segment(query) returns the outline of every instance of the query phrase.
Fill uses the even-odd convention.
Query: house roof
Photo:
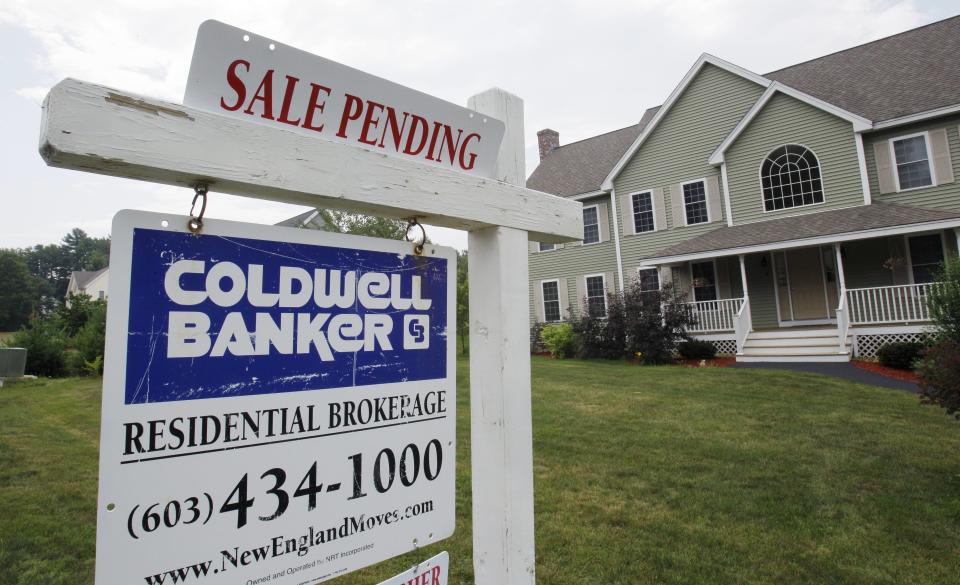
[[[710,55],[702,55],[662,106],[648,109],[639,124],[560,147],[547,156],[528,179],[528,188],[563,196],[570,196],[599,190],[629,158],[628,151],[636,149],[703,65],[709,62],[769,87],[775,81],[779,91],[795,90],[873,123],[949,108],[960,104],[960,67],[956,67],[956,56],[960,51],[960,15],[772,72],[761,76]]]
[[[951,106],[960,102],[960,71],[956,59],[960,49],[960,15],[772,72],[765,75],[769,79],[780,82],[866,118],[877,122]]]
[[[654,116],[657,108],[650,108],[644,114],[638,124],[561,146],[548,154],[527,180],[527,188],[566,197],[599,190],[603,179]]]
[[[829,237],[836,239],[841,235],[896,227],[911,231],[909,227],[940,222],[950,222],[960,225],[960,211],[944,211],[890,203],[873,203],[873,204],[738,225],[722,227],[658,251],[646,260],[680,260],[685,256],[704,254],[719,256],[741,253],[747,248],[794,242],[803,245],[806,240]]]
[[[323,231],[329,231],[328,227],[319,216],[318,210],[312,209],[290,218],[277,223],[275,226],[313,229]]]
[[[108,266],[96,271],[76,271],[72,272],[72,276],[76,283],[79,289],[84,289],[95,279],[108,270]]]

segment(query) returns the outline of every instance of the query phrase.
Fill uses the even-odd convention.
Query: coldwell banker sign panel
[[[187,233],[185,217],[126,211],[114,218],[107,354],[104,383],[96,583],[300,583],[322,581],[450,536],[454,528],[454,250],[428,247],[423,256],[413,256],[411,244],[334,234],[207,220],[200,236]]]

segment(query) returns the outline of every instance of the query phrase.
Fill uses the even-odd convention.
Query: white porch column
[[[841,245],[838,241],[833,244],[834,248],[838,278],[838,282],[840,286],[840,295],[846,295],[846,288],[844,271]]]
[[[745,301],[749,296],[748,291],[747,278],[745,268],[745,254],[739,254],[738,257],[739,263],[742,282],[743,294]]]
[[[470,295],[470,377],[473,531],[473,560],[476,585],[533,585],[535,581],[534,520],[531,400],[528,244],[528,233],[518,229],[491,227],[468,232]],[[506,131],[497,162],[496,178],[517,185],[525,184],[522,100],[499,89],[492,89],[469,98],[468,107],[506,122]]]

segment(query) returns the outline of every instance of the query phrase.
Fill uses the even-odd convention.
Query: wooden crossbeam
[[[182,186],[206,183],[212,191],[311,206],[362,212],[398,218],[419,217],[423,223],[468,230],[499,226],[528,231],[530,240],[557,243],[582,239],[581,203],[502,182],[417,163],[357,147],[312,138],[281,129],[222,116],[176,104],[135,95],[68,78],[53,87],[44,101],[39,153],[50,166]]]

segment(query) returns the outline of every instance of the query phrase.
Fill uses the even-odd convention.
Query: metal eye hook
[[[405,240],[414,244],[414,254],[418,256],[422,255],[427,237],[423,225],[419,223],[416,217],[408,218],[408,223],[405,235]],[[420,238],[418,239],[411,237],[411,230],[415,227],[419,227],[421,232]]]
[[[190,210],[190,218],[187,223],[188,230],[194,234],[199,234],[203,227],[203,217],[206,209],[208,188],[206,184],[201,183],[194,187],[195,193]],[[201,205],[199,215],[194,214],[198,199],[201,201]]]

